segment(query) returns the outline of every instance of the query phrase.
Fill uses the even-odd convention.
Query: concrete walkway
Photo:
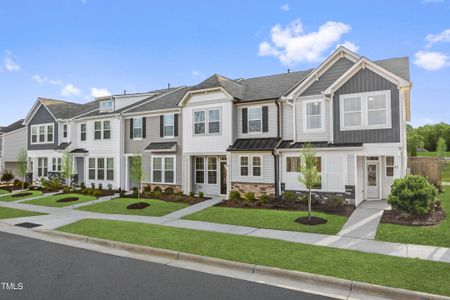
[[[298,243],[352,250],[363,252],[410,258],[417,258],[425,260],[450,263],[450,248],[407,244],[378,241],[363,238],[334,235],[327,235],[310,233],[264,229],[242,226],[195,221],[185,220],[163,217],[156,217],[129,215],[118,215],[79,211],[68,208],[59,208],[0,201],[0,206],[46,213],[50,215],[0,220],[0,223],[5,223],[10,225],[14,225],[23,222],[31,222],[43,225],[35,229],[53,229],[85,219],[98,219],[122,221],[136,222],[180,228],[184,228],[237,235],[274,239]]]
[[[365,239],[375,239],[377,229],[384,211],[390,207],[385,200],[373,201],[368,201],[366,200],[358,206],[346,222],[341,230],[337,235],[341,236]]]
[[[213,197],[212,199],[204,201],[201,202],[188,207],[174,212],[164,216],[165,218],[174,219],[179,219],[194,213],[205,209],[215,205],[223,201],[223,198],[219,197]]]
[[[105,202],[111,200],[115,198],[119,197],[119,194],[113,194],[115,195],[102,197],[101,198],[86,202],[84,202],[72,205],[66,208],[70,208],[75,209],[81,207],[90,205]]]

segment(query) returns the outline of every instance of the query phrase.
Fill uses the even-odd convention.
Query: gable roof
[[[76,103],[67,101],[52,99],[39,97],[40,102],[45,106],[56,119],[69,119],[85,112],[89,110],[92,102],[85,104]]]
[[[23,124],[24,119],[21,119],[7,126],[1,127],[0,128],[0,133],[9,133],[14,131],[26,127]]]
[[[398,58],[393,58],[375,61],[373,62],[396,75],[408,81],[410,81],[409,57],[400,57]]]

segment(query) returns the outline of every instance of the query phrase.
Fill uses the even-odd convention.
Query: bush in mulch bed
[[[445,217],[446,217],[445,212],[441,207],[439,202],[436,202],[431,212],[425,215],[415,215],[404,213],[400,213],[396,211],[392,210],[388,210],[384,211],[381,221],[381,223],[394,224],[402,225],[419,226],[432,226],[437,225],[444,221]]]
[[[19,198],[29,196],[34,194],[32,193],[26,192],[24,193],[19,193],[11,195],[11,197],[15,198]]]
[[[134,203],[127,206],[127,209],[136,210],[143,209],[151,205],[149,203],[141,202],[137,202],[139,203]]]
[[[69,198],[64,198],[57,200],[57,202],[62,203],[73,202],[79,200],[79,198],[77,197],[67,197]]]
[[[141,198],[146,199],[156,199],[171,202],[185,203],[191,205],[201,202],[205,200],[211,199],[212,198],[204,197],[203,198],[197,197],[192,197],[178,193],[162,193],[158,191],[154,192],[145,192],[141,194]],[[127,198],[136,198],[135,195],[128,195]]]
[[[307,205],[301,202],[297,201],[292,201],[280,199],[278,200],[274,199],[270,199],[267,203],[263,203],[259,201],[253,202],[238,200],[229,200],[221,202],[217,206],[225,207],[240,208],[254,208],[269,209],[286,210],[307,211],[308,209]],[[324,204],[314,203],[311,208],[316,211],[338,215],[347,217],[351,215],[355,208],[353,205],[345,205],[338,207],[334,207]]]
[[[10,192],[21,189],[22,188],[15,186],[9,185],[7,186],[1,186],[0,189]]]
[[[318,217],[311,216],[309,219],[308,216],[303,216],[305,217],[300,217],[295,220],[296,223],[300,223],[301,224],[310,226],[319,225],[327,223],[328,220]]]

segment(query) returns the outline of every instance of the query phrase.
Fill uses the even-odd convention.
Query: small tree
[[[21,149],[18,154],[17,159],[18,162],[17,171],[18,176],[22,179],[22,189],[24,189],[24,185],[25,179],[27,172],[27,161],[28,155],[27,157],[27,152],[25,149]]]
[[[65,150],[63,153],[62,159],[61,174],[63,178],[64,179],[65,179],[66,186],[70,186],[71,182],[70,182],[72,178],[73,174],[73,161],[71,156],[68,151],[69,150]]]
[[[316,157],[316,153],[313,148],[313,147],[310,143],[306,143],[301,151],[300,156],[300,174],[298,178],[299,182],[303,184],[308,190],[308,221],[312,220],[311,219],[311,212],[312,196],[311,189],[319,184],[320,184],[320,175],[317,171],[316,165],[317,161]]]
[[[140,197],[141,183],[144,179],[145,175],[144,167],[143,169],[142,157],[140,154],[136,153],[132,156],[131,162],[131,166],[130,175],[132,180],[138,184],[138,200]]]
[[[446,142],[444,138],[440,137],[437,142],[437,148],[436,146],[437,153],[439,157],[444,158],[447,150],[447,147]]]

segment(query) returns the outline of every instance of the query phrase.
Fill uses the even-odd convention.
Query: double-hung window
[[[218,107],[213,109],[203,110],[194,112],[194,134],[215,134],[220,133],[221,129],[221,111]]]
[[[203,184],[204,182],[205,172],[204,167],[204,157],[196,157],[195,160],[195,183],[198,184]]]
[[[88,174],[89,180],[102,180],[113,181],[114,179],[114,158],[106,158],[100,157],[102,158],[89,158],[88,165]]]
[[[249,133],[256,132],[261,132],[262,130],[262,107],[249,107],[248,110],[248,131]]]
[[[53,143],[54,141],[54,124],[41,124],[39,125],[32,125],[31,128],[31,143],[34,144],[40,144]]]
[[[391,94],[389,89],[385,91],[380,91],[345,95],[341,95],[340,98],[341,120],[340,119],[341,126],[341,130],[357,130],[372,129],[391,128]]]
[[[107,158],[107,180],[109,181],[113,181],[114,179],[114,159],[112,158]]]
[[[65,124],[63,126],[63,138],[67,138],[68,136],[68,126],[69,125]]]
[[[168,114],[170,115],[164,115],[163,118],[163,136],[166,137],[174,137],[174,115],[172,114]]]
[[[324,111],[323,106],[323,101],[321,100],[306,100],[304,103],[305,117],[304,115],[305,125],[305,131],[310,131],[319,130],[323,129]]]
[[[95,180],[96,178],[96,159],[94,158],[89,158],[89,180]]]
[[[162,157],[153,157],[152,166],[152,181],[156,183],[161,183],[162,181]]]
[[[300,164],[301,162],[300,157],[287,157],[286,160],[286,171],[290,173],[291,172],[296,173],[300,172]]]
[[[82,141],[86,141],[86,137],[87,131],[86,124],[84,123],[83,122],[80,126],[80,140]]]
[[[262,175],[262,169],[261,171],[262,165],[262,160],[261,156],[252,156],[252,171],[253,176],[258,177]]]
[[[104,180],[105,178],[105,159],[103,158],[97,158],[97,180]]]
[[[217,184],[217,157],[208,157],[208,184]]]
[[[322,185],[322,166],[321,157],[316,157],[315,163],[316,169],[319,175],[319,179],[318,183],[314,186],[312,187],[315,189],[321,189]]]
[[[106,121],[100,122],[102,121],[96,121],[94,124],[94,139],[97,140],[106,139],[110,139],[111,137],[111,125],[110,121]]]
[[[38,177],[47,177],[48,175],[48,159],[46,158],[38,158]]]
[[[249,176],[249,157],[247,156],[241,156],[240,159],[240,175],[243,176]]]
[[[110,121],[103,121],[103,139],[110,139],[111,135],[111,126]]]
[[[389,177],[393,177],[394,175],[394,157],[392,156],[386,156],[386,176]]]
[[[137,118],[133,118],[133,139],[142,139],[143,137],[143,118],[139,117]]]
[[[174,183],[175,176],[174,175],[174,158],[172,157],[164,157],[164,183]]]
[[[164,183],[171,184],[175,183],[175,156],[152,156],[152,182],[157,183]]]
[[[95,140],[101,140],[102,138],[102,122],[98,121],[97,120],[94,124],[94,136]]]
[[[239,160],[240,166],[240,176],[245,177],[249,176],[258,177],[262,176],[262,156],[256,155],[252,156],[240,156]]]
[[[55,172],[61,172],[61,158],[52,158],[52,171]]]

